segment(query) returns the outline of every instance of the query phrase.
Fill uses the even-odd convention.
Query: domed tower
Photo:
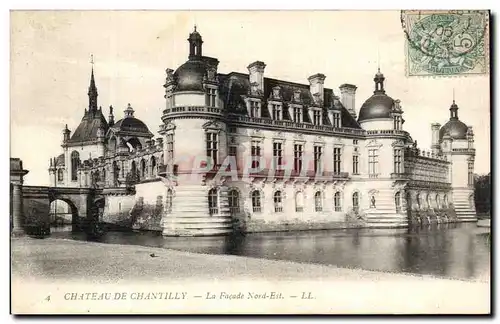
[[[217,75],[218,59],[202,56],[202,37],[196,28],[188,37],[189,49],[188,60],[175,70],[167,69],[165,88],[166,108],[163,113],[160,133],[164,138],[164,161],[165,169],[163,173],[167,179],[167,190],[175,190],[171,213],[165,217],[163,235],[202,235],[223,234],[231,231],[230,218],[227,200],[227,189],[221,180],[212,177],[227,156],[226,124],[224,122],[224,107],[219,95],[219,83]]]
[[[442,126],[439,131],[439,144],[442,154],[450,161],[449,180],[451,184],[453,192],[453,202],[458,218],[463,221],[477,221],[474,199],[474,162],[475,158],[474,139],[474,135],[471,127],[459,120],[458,113],[458,106],[454,99],[450,109],[450,116],[449,121]]]
[[[358,122],[362,128],[366,130],[367,136],[365,146],[362,150],[365,163],[362,167],[366,178],[364,192],[361,193],[360,206],[366,215],[368,226],[384,226],[388,227],[397,226],[408,226],[408,220],[402,207],[402,201],[400,197],[404,197],[403,192],[408,180],[404,170],[404,152],[405,146],[409,139],[409,134],[402,129],[404,121],[402,117],[403,111],[399,100],[395,100],[386,94],[384,86],[385,77],[379,69],[373,78],[375,87],[373,95],[366,100],[362,105],[359,112]]]

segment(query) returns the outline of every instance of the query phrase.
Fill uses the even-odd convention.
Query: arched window
[[[426,200],[427,208],[431,208],[431,201],[430,194],[427,194],[426,196]]]
[[[445,193],[443,201],[443,207],[446,208],[448,207],[448,197]]]
[[[228,199],[229,207],[231,214],[234,214],[239,213],[239,194],[237,190],[235,189],[230,189],[228,193]]]
[[[336,192],[334,195],[334,210],[335,212],[339,212],[342,211],[341,202],[341,194],[340,192]]]
[[[140,174],[141,179],[145,179],[147,175],[146,170],[146,161],[143,159],[141,159],[140,164],[141,169],[139,170],[141,171]]]
[[[471,209],[474,209],[475,205],[475,203],[474,194],[470,194],[472,195],[469,195],[469,205]]]
[[[152,156],[150,160],[150,165],[151,177],[156,177],[157,173],[156,160],[154,156]]]
[[[354,192],[352,196],[352,200],[353,210],[356,212],[360,211],[359,210],[359,194],[358,192]]]
[[[217,189],[213,188],[209,190],[208,197],[209,209],[209,213],[212,217],[212,215],[218,214],[218,194]]]
[[[420,194],[419,192],[416,196],[416,200],[418,208],[419,210],[421,207],[421,201]]]
[[[277,212],[282,212],[283,210],[282,199],[282,195],[281,191],[276,191],[273,198],[274,200],[274,211]]]
[[[171,189],[168,189],[166,195],[166,199],[165,208],[167,213],[171,213],[172,211],[173,194]]]
[[[401,211],[401,194],[400,192],[396,192],[395,197],[395,205],[396,213],[400,213]]]
[[[315,194],[314,198],[315,206],[315,211],[317,212],[321,212],[322,210],[322,195],[320,191],[317,191]]]
[[[63,171],[62,169],[58,169],[57,174],[57,178],[59,182],[65,181],[64,180],[64,176]]]
[[[113,161],[112,165],[113,179],[113,186],[118,186],[119,168],[116,161]]]
[[[302,191],[298,191],[295,196],[295,206],[296,212],[303,212],[304,206],[304,196]]]
[[[441,208],[441,203],[439,194],[436,194],[435,198],[436,204],[436,206],[437,208]]]
[[[137,175],[137,171],[136,162],[134,161],[131,162],[131,168],[130,166],[131,171],[131,175],[135,178]]]
[[[102,180],[106,185],[106,170],[104,167],[102,170]]]
[[[74,181],[78,180],[78,176],[77,171],[80,164],[80,161],[79,154],[77,151],[73,151],[71,154],[71,180]]]
[[[254,190],[251,195],[252,203],[252,208],[253,212],[261,212],[261,198],[260,193],[258,190]]]

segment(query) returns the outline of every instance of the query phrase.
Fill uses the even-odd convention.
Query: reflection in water
[[[85,233],[71,232],[52,232],[52,237],[97,241],[106,243],[139,245],[210,254],[228,254],[270,259],[323,264],[362,269],[397,272],[406,272],[460,278],[488,278],[490,263],[490,248],[486,234],[480,234],[481,229],[474,223],[470,224],[443,224],[405,229],[356,229],[248,234],[244,236],[208,237],[163,237],[158,232],[109,232],[100,238],[88,237]]]

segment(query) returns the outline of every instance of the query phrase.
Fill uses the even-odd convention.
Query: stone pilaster
[[[17,183],[12,183],[13,189],[12,198],[13,202],[12,215],[12,235],[20,235],[24,234],[24,225],[23,208],[23,204],[22,185]]]

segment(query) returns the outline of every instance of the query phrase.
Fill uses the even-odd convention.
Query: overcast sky
[[[177,67],[187,60],[188,50],[187,38],[196,23],[204,41],[202,54],[220,59],[219,72],[226,73],[233,71],[247,73],[246,65],[259,59],[267,64],[264,76],[307,84],[307,77],[316,73],[324,73],[327,77],[324,85],[339,94],[338,86],[344,83],[357,84],[356,111],[373,92],[373,77],[376,71],[378,52],[380,57],[380,67],[386,78],[385,87],[388,95],[401,101],[406,122],[403,126],[419,144],[420,148],[429,149],[431,139],[430,123],[434,122],[445,123],[448,119],[454,89],[460,120],[474,127],[476,151],[475,173],[486,173],[490,172],[489,76],[418,78],[405,76],[404,35],[401,26],[399,11],[364,11],[352,12],[338,11],[316,12],[251,12],[85,11],[29,12],[11,12],[11,157],[19,157],[30,172],[26,177],[26,185],[49,185],[49,158],[61,154],[62,129],[66,123],[73,132],[78,125],[88,104],[87,94],[91,70],[90,55],[95,57],[95,77],[99,95],[98,102],[107,118],[109,105],[114,105],[115,121],[123,117],[123,111],[129,102],[135,110],[135,116],[145,122],[156,137],[162,111],[165,107],[164,94],[165,69]]]

